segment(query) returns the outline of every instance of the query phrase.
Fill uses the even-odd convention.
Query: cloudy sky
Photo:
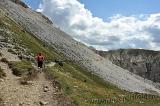
[[[106,50],[116,49],[123,48],[139,48],[156,50],[160,50],[160,8],[159,3],[160,5],[160,0],[23,0],[31,7],[36,10],[43,13],[49,17],[53,22],[55,24],[70,35],[77,40],[82,42],[97,49]]]

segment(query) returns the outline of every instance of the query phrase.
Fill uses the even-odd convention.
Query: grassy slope
[[[61,67],[58,65],[46,69],[46,73],[51,77],[57,79],[60,83],[63,90],[66,96],[68,96],[73,99],[75,105],[86,106],[93,106],[93,104],[98,106],[106,106],[107,104],[114,105],[131,106],[131,104],[134,106],[149,106],[153,105],[154,106],[158,106],[160,102],[160,98],[156,96],[156,100],[152,95],[147,95],[135,93],[131,93],[126,91],[121,90],[109,83],[103,81],[103,80],[96,76],[88,72],[74,64],[70,62],[71,63],[65,63],[63,67]],[[15,23],[11,20],[6,17],[0,20],[0,28],[7,29],[10,31],[14,32],[11,37],[13,38],[14,43],[22,45],[26,48],[28,49],[28,53],[34,53],[35,55],[39,52],[42,52],[47,58],[47,62],[56,58],[60,58],[60,56],[50,47],[44,46],[44,43],[35,38],[29,33],[24,31],[24,29],[20,27]],[[100,101],[91,101],[94,99],[98,99]],[[109,100],[107,101],[103,101],[107,99]]]

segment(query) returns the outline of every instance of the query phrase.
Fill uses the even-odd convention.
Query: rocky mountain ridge
[[[110,60],[115,64],[123,68],[128,70],[133,73],[139,75],[144,78],[151,80],[155,82],[160,82],[160,52],[158,51],[149,50],[139,49],[118,49],[120,50],[103,51],[96,51],[96,53],[97,53],[103,57],[104,57]]]

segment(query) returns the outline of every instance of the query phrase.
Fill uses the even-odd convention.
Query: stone
[[[4,79],[0,79],[0,82],[4,82]]]
[[[43,106],[48,104],[48,102],[42,101],[40,101],[40,105]]]
[[[74,88],[78,88],[78,86],[74,86]]]
[[[34,84],[33,81],[28,81],[26,82],[30,85]]]
[[[138,103],[142,104],[145,102],[141,101]]]
[[[44,88],[44,92],[46,92],[50,90],[48,88]]]

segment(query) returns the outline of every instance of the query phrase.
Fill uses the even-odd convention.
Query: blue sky
[[[86,45],[95,47],[97,49],[103,50],[107,50],[125,48],[138,48],[156,50],[160,50],[160,8],[159,3],[160,5],[160,0],[100,0],[102,1],[94,0],[23,0],[30,6],[37,11],[41,12],[47,16],[52,20],[54,24],[77,40],[86,44]],[[41,2],[41,8],[39,6]]]
[[[37,9],[39,5],[42,1],[43,0],[22,0],[34,9]]]
[[[102,1],[96,0],[80,0],[80,2],[85,4],[85,7],[89,9],[94,15],[95,16],[96,16],[100,17],[104,19],[111,16],[115,14],[121,14],[126,16],[133,15],[144,14],[148,14],[160,12],[160,8],[159,3],[160,5],[160,0],[100,0]]]
[[[127,16],[133,15],[146,14],[156,13],[160,12],[160,8],[159,3],[160,5],[160,0],[101,0],[100,2],[97,0],[78,0],[85,5],[85,8],[90,10],[94,16],[102,18],[105,20],[107,18],[116,14],[119,14]],[[28,4],[34,9],[37,9],[39,5],[42,1],[43,0],[22,0],[24,1]]]

